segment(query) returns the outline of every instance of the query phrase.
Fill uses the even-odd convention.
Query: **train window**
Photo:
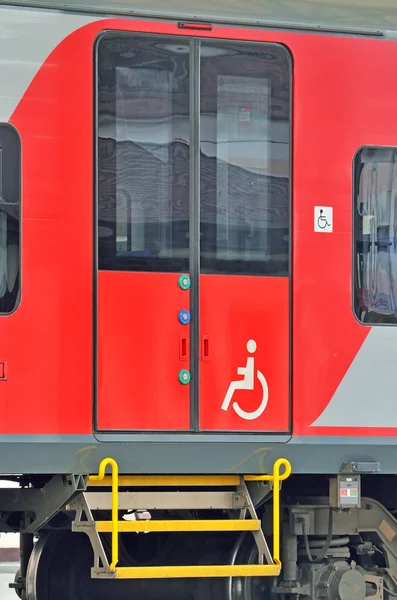
[[[260,45],[233,43],[215,43],[208,41],[201,45],[201,183],[201,271],[208,273],[254,274],[287,276],[289,272],[290,174],[290,88],[291,69],[289,55],[283,47],[276,45]]]
[[[397,324],[397,318],[397,148],[377,147],[364,147],[356,154],[354,169],[354,244],[355,252],[355,286],[354,307],[357,318],[363,323],[372,324]]]
[[[98,222],[98,269],[144,271],[183,271],[188,269],[189,248],[189,60],[190,52],[189,43],[161,37],[106,34],[99,42],[97,50],[97,86]]]
[[[21,183],[21,169],[20,164],[21,158],[20,141],[19,136],[15,129],[8,124],[0,124],[0,314],[11,314],[19,304],[20,294],[20,205]]]

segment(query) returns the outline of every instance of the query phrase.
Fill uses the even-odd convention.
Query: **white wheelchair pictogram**
[[[237,372],[238,375],[244,375],[244,379],[232,381],[229,386],[221,407],[222,410],[227,411],[234,395],[235,391],[240,390],[249,390],[253,391],[255,383],[254,377],[255,373],[255,360],[253,356],[249,356],[245,367],[238,367]],[[262,396],[262,400],[259,406],[255,411],[251,412],[244,411],[238,404],[237,402],[233,402],[232,406],[237,415],[246,420],[253,420],[261,416],[267,406],[269,393],[267,381],[261,371],[257,370],[256,375],[262,387],[263,392]],[[250,354],[254,354],[257,348],[256,341],[251,339],[247,343],[247,349]]]

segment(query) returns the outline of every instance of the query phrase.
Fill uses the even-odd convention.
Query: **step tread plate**
[[[266,565],[260,565],[217,565],[171,566],[149,567],[124,567],[116,568],[115,579],[146,579],[179,578],[226,577],[231,577],[270,576],[274,577],[280,574],[280,564]]]
[[[169,531],[173,532],[182,531],[206,531],[210,532],[219,531],[260,531],[260,521],[256,519],[244,520],[246,519],[227,519],[217,520],[172,520],[166,521],[162,520],[118,521],[118,532],[137,532],[152,531],[162,532]],[[112,532],[112,521],[96,521],[96,528],[99,533],[108,533]]]

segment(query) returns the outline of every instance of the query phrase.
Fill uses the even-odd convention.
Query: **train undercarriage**
[[[394,476],[343,474],[332,476],[293,475],[287,479],[276,468],[272,475],[262,477],[220,476],[105,477],[57,476],[43,480],[22,478],[20,489],[3,489],[0,494],[2,531],[21,531],[21,564],[15,582],[10,584],[20,598],[27,600],[162,600],[170,598],[174,600],[318,600],[378,600],[397,596],[397,552],[396,481]]]

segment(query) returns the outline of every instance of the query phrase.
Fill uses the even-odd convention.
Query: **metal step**
[[[116,568],[114,574],[114,579],[148,579],[181,578],[234,577],[271,576],[278,576],[280,572],[280,565],[256,565],[204,565],[182,566],[139,567],[124,567]],[[104,569],[97,569],[95,575],[96,578],[102,578],[101,573],[105,578],[109,578]]]
[[[94,563],[91,573],[92,578],[126,579],[147,578],[229,577],[238,576],[278,576],[282,567],[279,559],[280,545],[280,502],[279,493],[281,481],[285,480],[291,472],[291,466],[286,459],[279,459],[275,462],[272,474],[265,475],[185,476],[119,476],[117,463],[112,459],[104,459],[100,465],[98,475],[88,477],[90,489],[74,498],[68,508],[76,512],[75,519],[72,525],[72,531],[85,533],[89,536],[94,553]],[[252,532],[258,551],[258,565],[207,565],[143,567],[118,567],[118,537],[120,533],[161,532],[224,532]],[[273,556],[269,549],[245,481],[269,481],[273,486]],[[235,511],[241,518],[166,520],[145,519],[133,520],[119,520],[119,511],[138,510],[164,510],[169,511],[198,509]],[[110,565],[100,537],[104,533],[112,533],[112,559]],[[94,521],[92,510],[111,510],[112,518],[108,521]],[[105,469],[109,464],[112,469],[111,477],[105,475]],[[142,488],[138,491],[119,490],[123,488]],[[98,489],[111,486],[111,493]],[[179,491],[170,491],[171,486]],[[279,471],[283,465],[284,473]]]
[[[239,485],[240,481],[240,477],[235,475],[214,475],[207,476],[185,475],[150,476],[134,475],[129,476],[122,475],[118,476],[118,487],[198,487],[212,487],[217,486],[234,487]],[[90,476],[88,482],[89,487],[104,487],[112,485],[112,476],[105,476],[101,479],[97,479],[96,476]]]
[[[168,520],[170,521],[161,520],[118,521],[118,531],[123,533],[130,532],[209,532],[234,531],[260,531],[260,520],[231,519],[217,520],[213,520]],[[96,521],[96,528],[99,533],[111,533],[113,529],[113,525],[111,521]]]

